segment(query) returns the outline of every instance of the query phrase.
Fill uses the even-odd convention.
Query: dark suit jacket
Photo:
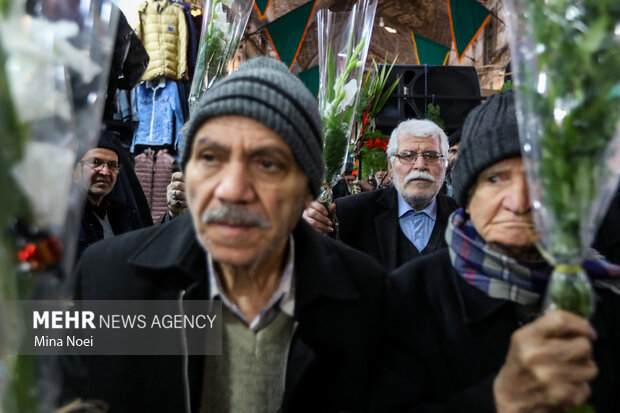
[[[377,354],[379,313],[384,274],[379,264],[363,254],[317,233],[302,219],[293,233],[295,241],[295,320],[298,324],[289,349],[282,412],[326,412],[344,410],[359,411],[365,408],[369,392],[369,365]],[[185,290],[185,299],[208,299],[206,254],[197,241],[190,214],[185,214],[171,222],[103,241],[88,249],[76,269],[78,299],[177,300],[180,291]],[[67,378],[64,394],[65,401],[77,396],[89,399],[102,399],[110,404],[112,412],[185,412],[183,356],[148,356],[132,357],[90,356],[83,359],[64,361]],[[203,356],[190,356],[188,372],[192,411],[199,412],[204,362]]]
[[[371,256],[380,262],[390,271],[402,265],[409,258],[398,252],[399,240],[403,238],[408,241],[400,229],[398,221],[398,209],[397,190],[392,186],[384,189],[362,193],[336,200],[336,212],[339,224],[339,237],[342,242]],[[442,194],[437,194],[438,207],[436,223],[427,246],[421,253],[426,254],[437,250],[446,246],[444,235],[449,215],[458,207],[453,199]],[[408,242],[413,251],[419,253],[412,244]]]
[[[385,347],[381,352],[382,361],[375,377],[373,411],[440,413],[451,412],[494,413],[493,381],[505,361],[513,332],[534,318],[519,305],[507,300],[493,298],[468,283],[455,271],[450,259],[448,248],[405,264],[387,278],[383,342]],[[599,375],[591,382],[592,394],[588,402],[600,413],[620,412],[620,304],[620,295],[610,289],[594,287],[597,295],[596,312],[590,321],[599,338],[593,343],[593,357],[599,369]]]

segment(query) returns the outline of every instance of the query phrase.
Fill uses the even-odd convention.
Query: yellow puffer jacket
[[[140,5],[138,9],[139,17],[136,30],[137,35],[141,39],[150,59],[146,70],[141,81],[151,80],[161,76],[173,79],[187,79],[187,54],[188,32],[183,6],[164,0],[148,0]]]

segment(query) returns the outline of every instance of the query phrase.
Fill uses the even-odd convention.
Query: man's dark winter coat
[[[449,253],[446,249],[406,264],[388,277],[385,302],[387,307],[384,341],[386,345],[382,352],[383,361],[374,386],[373,406],[375,411],[458,412],[495,412],[492,384],[506,358],[512,333],[521,326],[531,321],[533,317],[512,301],[492,298],[465,281],[454,270],[449,257]],[[599,369],[599,376],[590,384],[593,391],[589,401],[599,413],[620,412],[620,292],[596,287],[597,309],[591,322],[599,337],[594,343],[594,357]]]
[[[392,186],[387,188],[363,193],[335,200],[337,217],[339,224],[339,237],[342,242],[371,256],[381,262],[389,272],[413,258],[418,257],[420,253],[406,237],[400,228],[398,220],[398,207],[397,190]],[[421,254],[428,254],[446,246],[444,235],[449,215],[458,207],[453,199],[442,194],[437,194],[437,201],[438,205],[436,222],[428,244]]]
[[[103,240],[103,228],[96,216],[97,212],[105,210],[114,234],[119,235],[131,231],[143,228],[144,226],[136,210],[131,206],[116,200],[112,197],[106,196],[102,201],[99,208],[90,202],[85,200],[85,208],[81,220],[78,237],[78,248],[77,259],[82,255],[86,248],[98,241]]]
[[[369,366],[377,355],[379,312],[384,280],[383,270],[378,263],[357,251],[316,233],[305,221],[301,220],[294,232],[295,250],[295,320],[298,324],[291,343],[288,359],[282,412],[364,411],[369,397]],[[189,213],[170,222],[99,243],[88,250],[76,268],[78,299],[176,300],[183,289],[185,299],[208,299],[206,254],[197,241]],[[73,365],[65,359],[65,370],[68,374],[64,388],[64,400],[70,400],[78,396],[87,399],[101,399],[109,403],[111,412],[184,412],[183,356],[91,357]],[[192,411],[199,411],[204,361],[202,356],[190,356],[188,376]]]

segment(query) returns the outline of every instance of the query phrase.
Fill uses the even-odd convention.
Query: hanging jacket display
[[[187,79],[188,72],[187,59],[188,29],[183,6],[164,0],[148,0],[138,7],[139,16],[136,29],[136,33],[142,42],[150,58],[146,71],[142,78],[143,81],[150,80],[163,76],[176,80],[181,79]]]
[[[118,109],[118,104],[117,95],[119,89],[126,90],[131,90],[137,85],[145,72],[149,61],[149,57],[139,38],[130,27],[124,15],[120,12],[118,27],[116,35],[113,58],[111,63],[107,94],[103,118],[107,120],[113,119],[115,113]]]
[[[155,146],[161,146],[168,145],[178,152],[182,137],[178,134],[185,122],[179,98],[179,90],[176,82],[165,78],[160,78],[155,81],[144,82],[136,88],[136,105],[139,121],[139,125],[134,137],[132,148],[132,153],[136,145]]]
[[[184,8],[184,11],[188,28],[187,64],[188,66],[188,77],[190,81],[192,80],[197,58],[198,46],[200,38],[201,25],[202,21],[202,14],[198,16],[192,16],[191,11],[192,5],[174,0],[172,0],[173,3],[178,4]]]
[[[166,196],[167,186],[170,182],[174,168],[175,158],[169,154],[167,149],[154,150],[149,148],[135,156],[135,172],[141,185],[150,207],[153,220],[155,223],[168,209]]]

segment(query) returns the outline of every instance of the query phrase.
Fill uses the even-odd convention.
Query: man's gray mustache
[[[249,211],[244,207],[233,205],[223,205],[218,207],[204,211],[201,217],[201,221],[205,224],[218,224],[241,225],[256,226],[262,229],[267,229],[271,228],[271,222],[267,219],[255,213]]]
[[[407,184],[413,180],[419,179],[426,180],[433,183],[436,181],[434,177],[429,173],[424,171],[414,171],[412,172],[406,176],[405,180],[405,184]]]

